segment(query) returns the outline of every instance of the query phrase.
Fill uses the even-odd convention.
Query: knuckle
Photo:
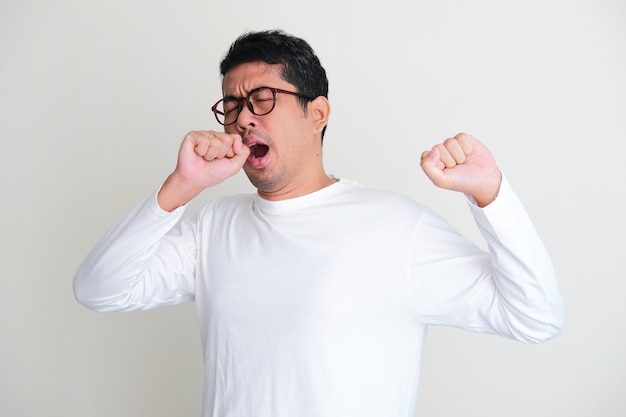
[[[449,138],[444,141],[443,144],[446,148],[449,148],[456,145],[458,143],[456,137],[452,138]]]

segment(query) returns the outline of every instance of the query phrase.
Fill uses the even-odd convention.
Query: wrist
[[[492,203],[497,197],[499,193],[502,180],[502,173],[498,170],[493,176],[493,180],[490,184],[485,186],[480,189],[475,193],[470,196],[475,200],[477,207],[483,208]]]
[[[165,211],[170,212],[188,203],[202,191],[180,178],[175,171],[169,176],[162,185],[157,195],[157,202],[161,209]]]

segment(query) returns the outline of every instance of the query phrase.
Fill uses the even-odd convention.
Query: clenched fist
[[[464,133],[460,133],[455,136],[446,140],[442,143],[435,145],[431,150],[423,152],[421,156],[421,166],[424,172],[435,185],[442,188],[465,193],[473,197],[479,207],[483,207],[491,203],[496,197],[499,191],[502,175],[492,155],[485,146],[472,136]]]
[[[176,169],[167,179],[159,191],[158,200],[159,206],[168,212],[187,203],[206,188],[219,184],[227,178],[237,173],[244,165],[250,153],[250,149],[245,146],[240,135],[211,131],[192,131],[186,135],[180,147]]]

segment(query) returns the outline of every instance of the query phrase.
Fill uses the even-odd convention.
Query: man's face
[[[297,97],[289,94],[276,93],[276,101],[274,109],[268,114],[262,116],[254,115],[244,103],[236,123],[224,127],[227,133],[236,133],[242,136],[244,143],[251,148],[251,155],[244,166],[244,171],[261,196],[271,199],[282,199],[300,195],[312,178],[318,178],[323,171],[321,161],[321,139],[313,121],[313,111],[304,111]],[[281,66],[259,62],[240,64],[228,72],[223,79],[223,96],[238,98],[247,97],[251,91],[260,87],[270,87],[295,92],[296,88],[280,77]]]

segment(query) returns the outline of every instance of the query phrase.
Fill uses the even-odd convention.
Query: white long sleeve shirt
[[[522,206],[504,178],[498,198],[482,210],[470,202],[470,208],[487,243],[488,254],[467,240],[433,211],[399,194],[363,186],[345,179],[309,195],[282,201],[267,201],[254,194],[220,198],[180,222],[184,207],[169,214],[159,208],[154,193],[108,232],[83,262],[74,279],[77,300],[98,312],[145,309],[191,301],[196,301],[205,365],[204,417],[403,417],[414,415],[422,349],[428,325],[447,325],[478,332],[497,334],[526,342],[542,342],[560,333],[564,310],[550,258]]]

